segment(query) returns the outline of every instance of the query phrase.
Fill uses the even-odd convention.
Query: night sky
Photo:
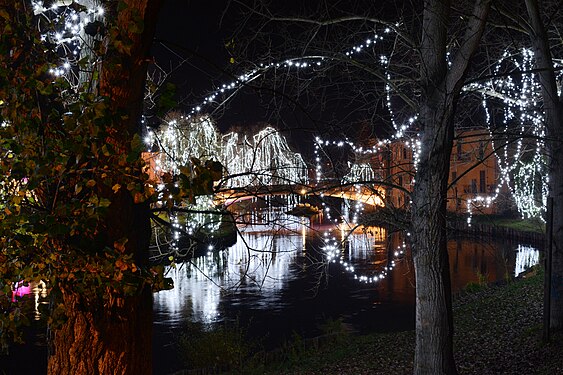
[[[222,84],[231,82],[233,78],[244,71],[238,64],[238,56],[235,56],[235,64],[230,63],[231,54],[226,45],[234,37],[239,46],[247,42],[248,34],[235,34],[244,18],[244,12],[234,6],[227,8],[225,2],[196,0],[192,1],[180,0],[167,0],[161,12],[153,52],[156,62],[166,70],[177,67],[170,79],[177,91],[178,109],[186,113],[199,104],[216,88]],[[282,131],[291,144],[305,154],[312,150],[314,136],[324,133],[340,118],[344,119],[344,126],[348,127],[340,133],[352,134],[350,123],[363,119],[348,116],[353,112],[346,108],[337,108],[349,104],[336,96],[333,102],[323,106],[316,98],[303,98],[303,102],[295,103],[272,98],[272,93],[263,88],[259,90],[246,88],[233,97],[225,108],[213,116],[220,130],[225,132],[233,127],[241,128],[252,127],[259,123],[269,123]],[[285,12],[301,11],[302,2],[284,2],[277,5]],[[256,59],[263,57],[257,54]]]
[[[189,112],[194,106],[199,105],[206,96],[215,88],[224,83],[232,81],[230,61],[231,56],[225,45],[230,39],[238,17],[227,8],[224,2],[196,0],[192,1],[180,0],[168,0],[161,12],[153,52],[157,63],[166,70],[170,67],[178,67],[169,79],[176,87],[180,111]],[[226,130],[232,125],[247,124],[264,121],[265,113],[257,104],[251,93],[235,99],[227,112],[215,117],[222,132]]]
[[[193,101],[198,95],[203,96],[206,91],[211,89],[213,80],[222,75],[221,71],[228,62],[228,55],[223,42],[228,38],[228,34],[226,22],[221,25],[221,16],[224,9],[222,2],[196,0],[192,1],[182,0],[167,0],[161,12],[156,37],[156,41],[153,52],[158,63],[164,68],[177,64],[183,59],[188,59],[186,65],[182,66],[172,78],[178,89],[179,94],[194,96]]]

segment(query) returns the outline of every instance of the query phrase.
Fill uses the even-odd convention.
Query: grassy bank
[[[503,216],[491,215],[474,215],[472,218],[472,223],[479,224],[483,224],[500,227],[510,228],[519,231],[526,232],[545,233],[545,223],[538,219],[530,219],[508,218]],[[467,220],[464,217],[463,220]]]
[[[457,365],[461,374],[563,374],[563,347],[553,343],[545,344],[541,342],[542,326],[542,297],[543,287],[541,275],[531,274],[526,278],[503,286],[486,287],[476,292],[463,294],[455,299],[454,314],[456,331],[454,339]],[[242,373],[295,374],[411,374],[414,345],[414,331],[388,334],[352,335],[343,334],[333,342],[314,349],[294,350],[283,362],[271,363],[264,367],[253,365]]]

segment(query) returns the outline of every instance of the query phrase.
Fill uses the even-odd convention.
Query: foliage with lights
[[[3,29],[0,34],[0,230],[0,275],[1,343],[4,348],[11,339],[21,340],[20,326],[28,317],[18,303],[19,290],[32,284],[49,291],[54,303],[47,314],[52,328],[63,322],[65,308],[57,297],[74,293],[81,298],[79,303],[90,308],[112,308],[119,304],[118,296],[136,295],[147,286],[164,287],[162,268],[143,266],[127,248],[128,238],[109,239],[111,218],[117,217],[111,201],[122,196],[139,203],[152,200],[155,192],[146,182],[147,176],[140,172],[143,164],[139,156],[144,147],[140,136],[133,136],[123,143],[116,135],[123,126],[121,116],[110,109],[110,100],[98,94],[98,86],[101,58],[106,48],[127,49],[121,40],[110,46],[101,42],[104,34],[116,32],[115,24],[101,22],[104,12],[97,2],[53,2],[48,8],[40,1],[17,1],[0,9]]]

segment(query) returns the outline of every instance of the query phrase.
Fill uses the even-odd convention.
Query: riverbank
[[[478,291],[459,295],[454,302],[455,335],[454,340],[456,360],[460,374],[552,374],[563,373],[563,346],[552,343],[544,344],[541,339],[542,331],[542,306],[543,278],[541,274],[531,273],[526,277],[505,285],[488,287],[484,286]],[[290,353],[284,361],[275,365],[271,364],[260,370],[254,369],[243,373],[294,374],[411,374],[414,349],[414,331],[407,332],[361,335],[343,332],[331,342],[318,348],[287,351]]]
[[[545,241],[545,223],[538,219],[522,219],[491,215],[474,215],[469,226],[466,216],[458,216],[450,217],[448,221],[448,228],[456,233],[467,234],[474,236],[495,238],[500,237],[505,238],[509,238],[513,240],[524,241],[542,247]]]
[[[545,241],[545,223],[539,219],[524,219],[512,216],[498,215],[473,215],[471,218],[471,224],[468,224],[468,216],[465,214],[460,214],[448,213],[447,222],[447,227],[452,235],[466,235],[480,237],[498,238],[498,237],[524,241],[542,247]],[[360,217],[359,223],[366,226],[382,226],[390,228],[394,230],[408,230],[410,223],[409,214],[404,210],[382,208]]]

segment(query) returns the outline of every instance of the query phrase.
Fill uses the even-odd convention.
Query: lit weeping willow
[[[181,167],[190,167],[193,158],[204,162],[210,160],[219,161],[221,152],[221,140],[218,131],[210,117],[204,116],[189,119],[177,113],[174,113],[169,115],[157,131],[150,132],[145,141],[151,144],[155,144],[158,151],[155,159],[157,172],[168,172],[172,174],[178,174]]]
[[[350,170],[347,175],[343,177],[343,183],[357,182],[362,181],[375,181],[376,175],[373,169],[369,163],[355,163],[351,165]]]
[[[187,117],[176,114],[169,117],[158,130],[150,132],[145,141],[150,144],[157,144],[158,150],[156,161],[156,169],[160,172],[179,173],[179,168],[183,166],[189,166],[194,158],[203,161],[211,160],[220,162],[225,169],[224,178],[222,182],[223,187],[270,186],[275,185],[306,184],[308,180],[306,165],[301,155],[291,150],[285,138],[276,129],[268,126],[253,135],[249,135],[233,132],[221,136],[210,116]]]

